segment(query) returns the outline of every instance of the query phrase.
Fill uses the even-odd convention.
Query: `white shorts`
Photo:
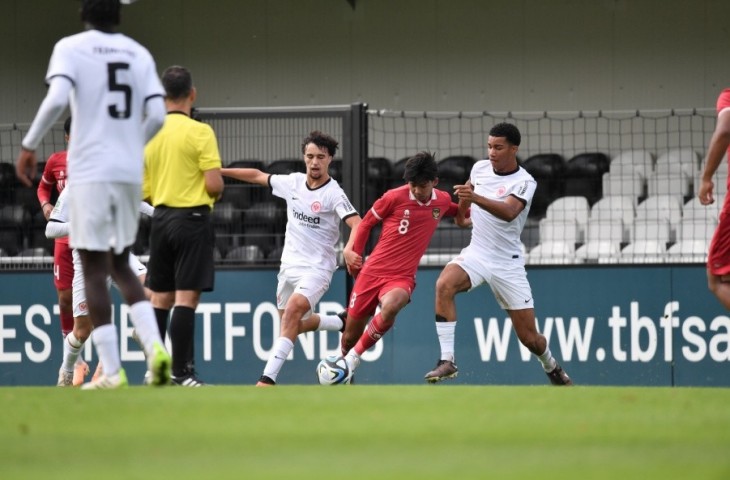
[[[449,263],[459,265],[467,274],[471,283],[471,290],[484,283],[489,285],[500,307],[506,310],[520,310],[534,307],[530,284],[527,279],[527,275],[522,258],[507,259],[497,263],[489,260],[487,256],[467,246]]]
[[[277,277],[278,281],[277,290],[277,309],[284,310],[288,301],[292,294],[297,293],[306,297],[310,305],[310,311],[302,318],[308,318],[311,314],[313,310],[329,287],[333,272],[310,268],[293,268],[289,267],[280,271]]]
[[[84,278],[83,270],[78,252],[75,249],[72,251],[74,272],[72,287],[73,317],[88,316],[88,309],[86,301]],[[147,267],[134,255],[129,253],[129,264],[131,269],[139,277],[147,274]],[[107,280],[107,289],[111,285],[117,286],[109,277]]]
[[[133,184],[109,183],[70,185],[71,190],[68,195],[70,224],[69,229],[70,247],[93,251],[109,251],[113,249],[115,254],[119,254],[134,243],[138,229],[141,192],[141,186]]]

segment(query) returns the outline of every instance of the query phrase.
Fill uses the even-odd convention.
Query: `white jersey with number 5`
[[[306,183],[306,175],[302,173],[293,173],[286,175],[270,175],[269,180],[273,194],[286,200],[287,206],[287,222],[284,248],[281,259],[282,268],[289,267],[310,267],[332,271],[336,270],[336,256],[335,247],[340,237],[340,221],[357,214],[357,212],[338,183],[332,178],[325,184],[315,189],[310,189]]]
[[[143,152],[145,140],[143,124],[146,101],[155,96],[165,96],[158,76],[153,58],[147,49],[134,40],[120,33],[106,33],[96,30],[88,30],[59,40],[55,45],[46,76],[47,83],[54,77],[66,77],[73,85],[70,101],[71,114],[73,119],[70,135],[73,139],[68,150],[68,170],[69,184],[95,183],[99,181],[138,184],[142,184]]]

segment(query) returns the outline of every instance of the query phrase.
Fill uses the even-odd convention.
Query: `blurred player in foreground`
[[[57,387],[78,386],[76,372],[79,368],[74,368],[80,358],[80,353],[92,330],[93,326],[88,312],[83,271],[78,253],[74,248],[72,252],[73,272],[72,278],[73,294],[73,309],[74,323],[72,331],[67,334],[64,340],[63,358],[58,378]],[[61,238],[68,235],[69,229],[69,217],[67,197],[68,192],[64,190],[59,196],[50,216],[46,229],[46,237],[51,238]],[[147,270],[135,255],[130,253],[129,258],[130,267],[137,275],[141,283],[144,283]],[[140,208],[143,214],[151,216],[154,210],[150,205],[143,202]],[[102,372],[102,364],[99,362],[95,378]]]
[[[330,136],[317,130],[304,139],[301,148],[307,173],[293,173],[286,175],[272,175],[253,168],[221,169],[223,175],[243,181],[271,187],[273,194],[286,200],[287,206],[287,224],[277,288],[277,305],[280,316],[280,336],[275,341],[269,358],[257,386],[275,385],[279,373],[294,344],[299,333],[317,330],[342,330],[343,321],[336,315],[328,316],[313,314],[313,310],[329,287],[333,273],[337,267],[335,246],[340,238],[340,220],[344,221],[353,230],[361,219],[339,184],[329,174],[328,168],[338,148],[338,142]],[[351,262],[346,254],[345,259],[350,269]],[[352,242],[352,234],[347,244]]]
[[[424,254],[442,217],[462,214],[455,219],[458,226],[467,227],[471,222],[466,217],[466,210],[459,212],[457,204],[452,201],[450,193],[433,188],[438,184],[438,167],[434,156],[427,152],[420,152],[407,160],[403,177],[407,184],[387,191],[373,205],[353,233],[354,238],[351,249],[346,248],[345,253],[356,257],[357,261],[353,267],[348,266],[348,272],[357,278],[351,293],[347,311],[347,319],[341,346],[351,377],[360,363],[361,355],[375,344],[393,327],[398,313],[409,303],[415,287],[415,278],[420,259]],[[372,229],[378,222],[382,222],[382,229],[377,245],[363,264],[362,255]],[[364,330],[368,319],[374,315],[372,319]]]
[[[28,185],[37,167],[35,149],[45,134],[69,105],[73,119],[68,156],[68,177],[71,247],[78,249],[83,267],[89,312],[94,325],[93,336],[95,347],[105,371],[97,380],[81,386],[85,389],[113,389],[127,386],[128,382],[120,360],[118,332],[111,322],[111,298],[105,281],[110,273],[130,308],[132,322],[147,354],[155,386],[170,382],[171,359],[161,340],[152,307],[128,261],[130,246],[134,243],[139,221],[144,145],[163,125],[165,113],[162,89],[154,61],[148,50],[132,39],[114,31],[120,20],[120,0],[82,0],[80,12],[86,31],[59,40],[54,47],[46,76],[48,91],[23,141],[16,162],[16,173],[20,181]]]
[[[723,204],[718,223],[709,248],[707,267],[708,287],[726,309],[730,310],[730,195],[727,195]],[[727,153],[730,162],[730,89],[725,89],[720,94],[717,100],[717,120],[716,127],[709,145],[705,166],[702,174],[698,196],[702,205],[709,205],[715,202],[713,195],[714,186],[712,178]],[[730,184],[730,176],[726,181]]]
[[[555,385],[572,385],[572,381],[551,354],[546,338],[537,331],[533,298],[524,265],[520,237],[536,187],[536,181],[517,163],[517,152],[522,139],[519,131],[513,124],[501,123],[492,127],[488,139],[488,159],[476,162],[466,184],[454,186],[459,199],[459,210],[470,207],[473,226],[471,242],[459,255],[445,266],[437,281],[435,306],[436,328],[441,349],[441,357],[434,369],[425,375],[425,381],[432,383],[458,376],[454,355],[454,341],[456,321],[455,295],[485,283],[489,284],[499,305],[507,311],[520,342],[538,358],[551,383]]]

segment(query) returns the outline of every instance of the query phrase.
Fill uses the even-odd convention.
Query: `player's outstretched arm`
[[[267,186],[270,174],[261,171],[261,170],[253,168],[221,168],[221,174],[226,177],[232,178],[249,183],[252,183]]]

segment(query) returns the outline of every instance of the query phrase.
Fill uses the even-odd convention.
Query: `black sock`
[[[164,342],[167,331],[167,324],[170,311],[169,309],[154,308],[155,315],[158,327],[162,341]]]
[[[191,308],[182,306],[175,306],[172,311],[169,328],[169,333],[172,346],[172,372],[174,376],[182,376],[188,373],[188,371],[194,364],[194,332],[195,310]]]

